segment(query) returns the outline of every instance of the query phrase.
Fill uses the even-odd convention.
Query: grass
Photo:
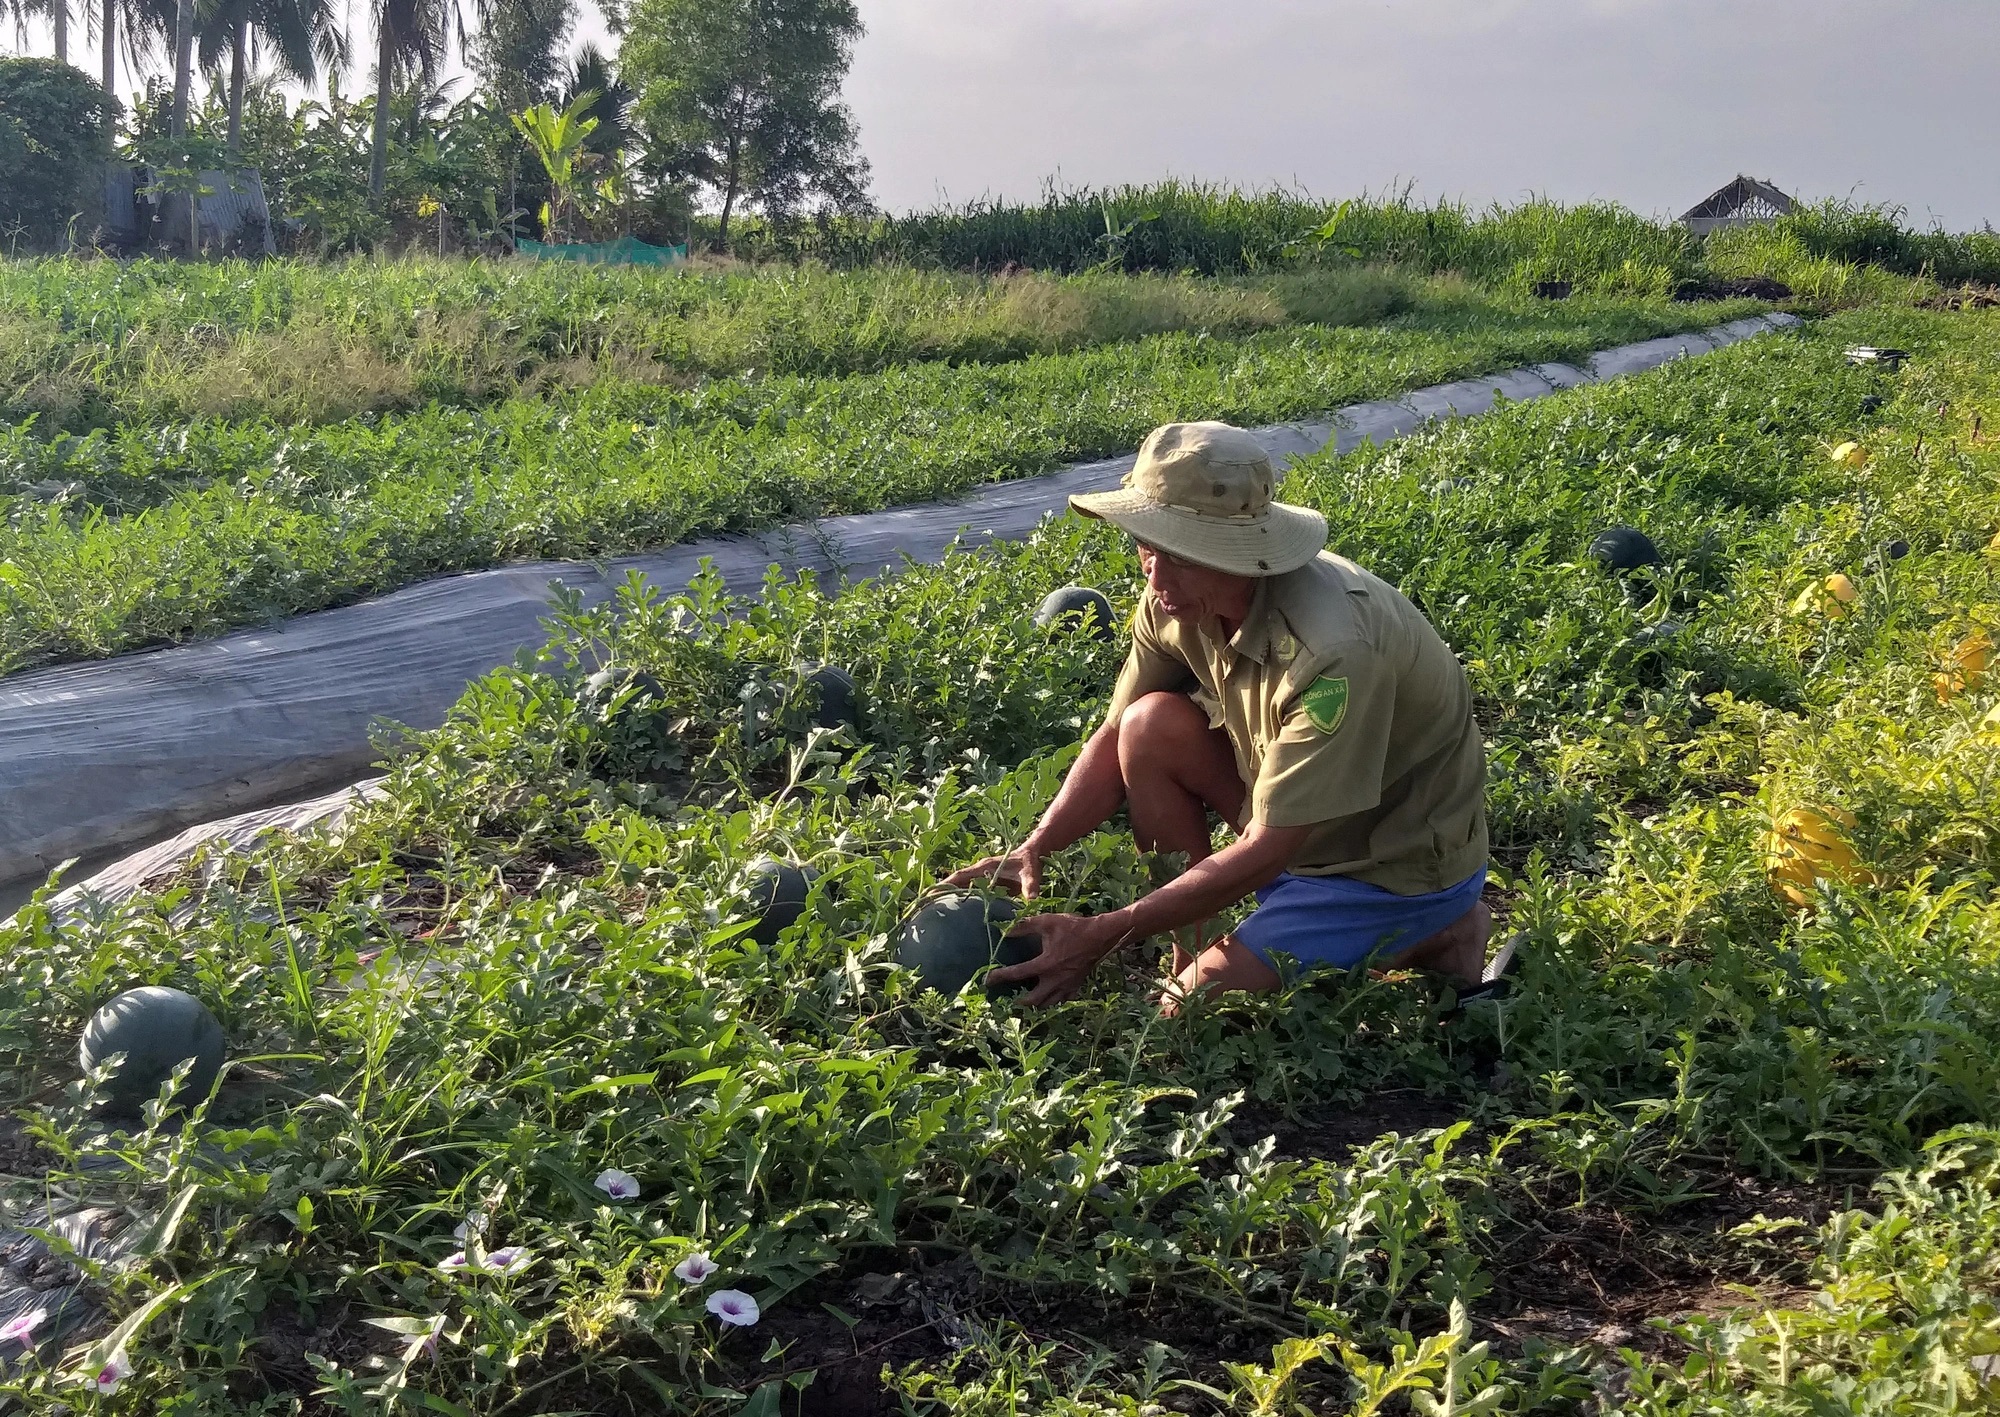
[[[0,672],[181,640],[354,600],[432,575],[530,557],[596,557],[657,547],[702,534],[957,495],[980,483],[1131,449],[1160,421],[1215,417],[1252,425],[1294,418],[1444,380],[1708,324],[1755,307],[1589,297],[1554,303],[1490,295],[1450,281],[1421,287],[1415,308],[1376,324],[1333,325],[1377,291],[1301,273],[1243,287],[1135,280],[999,282],[1002,299],[1043,303],[1019,317],[1064,351],[993,362],[910,361],[873,373],[714,377],[680,383],[610,369],[604,348],[563,355],[591,362],[589,387],[288,426],[268,416],[161,423],[121,413],[112,427],[52,436],[36,421],[0,431]],[[1317,321],[1231,334],[1187,330],[1093,343],[1108,328],[1141,335],[1165,290],[1197,291]],[[178,328],[201,330],[237,311],[218,341],[297,340],[298,327],[262,326],[251,296],[198,270]],[[282,400],[310,387],[283,374],[298,363],[339,367],[307,341],[230,364],[235,377]],[[520,297],[574,288],[608,311],[626,281],[560,273]],[[147,407],[144,383],[108,371],[99,382],[110,406]],[[384,267],[383,307],[395,310],[428,268]],[[84,281],[69,319],[78,330],[98,295]],[[461,293],[478,291],[487,268],[460,268]],[[373,292],[361,265],[327,275]],[[803,285],[836,292],[848,278],[813,277]],[[387,315],[356,322],[377,334],[396,325]],[[361,365],[390,382],[409,366]],[[633,289],[673,288],[675,278],[650,277]],[[271,282],[308,278],[296,268],[278,268]],[[854,277],[863,292],[884,278]]]
[[[1112,270],[1234,274],[1282,269],[1303,257],[1388,262],[1416,272],[1454,272],[1492,286],[1524,291],[1540,281],[1560,280],[1594,292],[1659,295],[1717,276],[1763,276],[1799,286],[1832,267],[1867,268],[1902,289],[1909,281],[2000,284],[2000,237],[1989,231],[1961,234],[1910,229],[1903,208],[1830,201],[1803,207],[1772,226],[1704,241],[1675,224],[1607,203],[1564,204],[1540,198],[1479,209],[1454,201],[1414,202],[1408,189],[1332,203],[1285,187],[1254,191],[1170,180],[1150,185],[1097,189],[1047,189],[1039,202],[980,201],[897,217],[769,225],[753,219],[732,226],[731,249],[752,258],[817,259],[845,267],[880,263],[991,271],[1012,263],[1054,271]]]
[[[1933,679],[1951,645],[2000,614],[2000,569],[1988,548],[2000,510],[2000,316],[1863,310],[1810,330],[1298,468],[1287,492],[1328,512],[1336,545],[1404,585],[1466,659],[1490,745],[1500,913],[1530,944],[1517,996],[1449,1023],[1424,980],[1334,975],[1158,1020],[1145,956],[1052,1015],[924,995],[888,961],[887,932],[939,873],[1025,831],[1111,686],[1119,648],[1037,632],[1028,616],[1047,588],[1080,579],[1131,603],[1133,560],[1104,528],[1058,522],[1035,539],[835,597],[781,582],[758,604],[730,607],[713,580],[587,612],[567,606],[543,660],[494,673],[391,767],[388,796],[332,842],[280,843],[60,928],[39,904],[0,931],[0,1089],[27,1130],[4,1193],[18,1210],[57,1195],[125,1209],[151,1240],[95,1276],[137,1373],[108,1407],[176,1412],[1065,1412],[1576,1412],[1605,1399],[1645,1416],[1981,1411],[2000,1225],[2000,917],[1993,681],[1940,698]],[[242,1060],[206,1112],[105,1136],[67,1059],[77,1028],[112,991],[173,981],[218,1010]],[[1770,889],[1763,853],[1774,816],[1804,801],[1853,812],[1860,873],[1794,910]],[[742,933],[744,870],[762,853],[812,862],[822,873],[804,920],[767,950]],[[1106,830],[1054,862],[1051,905],[1112,906],[1145,888],[1147,863]],[[788,686],[800,659],[845,663],[865,690],[859,739],[809,735]],[[671,738],[605,712],[580,681],[604,657],[655,673]],[[1670,564],[1627,594],[1581,554],[1592,531],[1619,520],[1653,530]],[[53,1352],[0,1380],[27,1411],[65,1401]],[[441,1270],[468,1215],[489,1249],[523,1247],[506,1272]],[[722,1284],[758,1296],[760,1324],[725,1332],[700,1301]],[[1861,341],[1915,352],[1900,376],[1849,368],[1839,351]],[[1840,617],[1790,607],[1836,570],[1861,591]],[[607,1165],[640,1177],[640,1198],[613,1205],[590,1182]],[[697,1249],[722,1267],[701,1290],[672,1274]],[[1863,468],[1826,455],[1852,437],[1874,454]],[[746,740],[746,701],[773,727]]]

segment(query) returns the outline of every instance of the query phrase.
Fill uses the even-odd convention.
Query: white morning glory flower
[[[465,1269],[469,1262],[465,1251],[459,1251],[452,1254],[439,1263],[438,1268],[445,1271],[455,1271]]]
[[[47,1317],[46,1310],[38,1309],[19,1315],[0,1326],[0,1343],[16,1342],[27,1346],[34,1331]]]
[[[487,1226],[487,1218],[483,1213],[475,1212],[468,1215],[453,1231],[453,1238],[463,1243],[473,1238],[484,1234]]]
[[[636,1178],[623,1170],[608,1167],[595,1178],[594,1185],[611,1199],[621,1201],[635,1199],[640,1193],[640,1187]]]
[[[748,1294],[738,1290],[721,1290],[711,1295],[706,1304],[706,1309],[726,1327],[749,1327],[759,1322],[760,1311],[756,1300]]]
[[[527,1250],[520,1246],[509,1246],[489,1253],[486,1257],[485,1268],[499,1272],[505,1272],[515,1267],[526,1259]]]
[[[124,1349],[120,1349],[112,1354],[93,1376],[91,1382],[96,1392],[102,1395],[110,1395],[135,1371]]]
[[[705,1251],[696,1251],[685,1257],[674,1269],[675,1276],[685,1284],[700,1286],[720,1268]]]

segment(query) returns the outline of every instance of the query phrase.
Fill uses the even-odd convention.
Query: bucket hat
[[[1146,438],[1133,468],[1115,491],[1070,496],[1068,505],[1082,515],[1106,520],[1160,552],[1213,569],[1249,577],[1275,576],[1304,566],[1325,547],[1328,524],[1319,512],[1272,501],[1274,474],[1268,454],[1250,433],[1225,423],[1206,421],[1161,425]]]

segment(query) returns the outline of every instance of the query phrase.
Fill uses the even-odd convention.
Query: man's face
[[[1252,579],[1193,564],[1141,543],[1137,545],[1141,568],[1158,604],[1171,618],[1194,626],[1218,618],[1240,619],[1247,609],[1255,585]]]

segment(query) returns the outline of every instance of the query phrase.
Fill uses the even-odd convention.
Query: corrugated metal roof
[[[1793,211],[1798,204],[1794,199],[1770,182],[1739,174],[1736,178],[1683,214],[1680,221],[1698,234],[1720,227],[1770,220]]]
[[[250,253],[276,254],[272,217],[257,170],[247,169],[235,172],[205,171],[198,175],[204,191],[198,202],[202,249],[248,248]],[[127,247],[140,245],[150,234],[171,247],[185,243],[185,200],[174,193],[145,198],[149,206],[155,202],[161,218],[155,233],[140,230],[141,195],[151,179],[145,168],[114,161],[106,166],[104,185],[104,233],[113,242]]]

